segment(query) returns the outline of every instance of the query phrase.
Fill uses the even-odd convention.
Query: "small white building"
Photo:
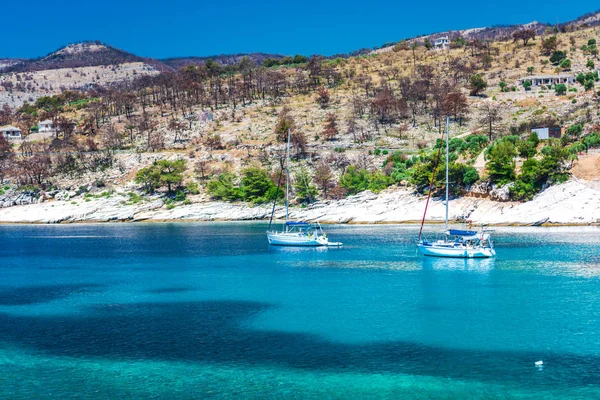
[[[546,140],[550,138],[557,138],[557,139],[561,138],[562,132],[562,128],[559,126],[552,126],[550,127],[540,127],[532,128],[531,131],[537,133],[538,139],[542,140]]]
[[[576,79],[572,75],[560,74],[558,75],[544,75],[523,77],[517,81],[517,85],[523,85],[524,82],[529,81],[531,82],[531,87],[533,88],[538,87],[544,85],[569,84],[574,84]]]
[[[450,47],[450,42],[448,37],[446,36],[444,37],[442,37],[435,39],[434,44],[434,48],[437,49],[446,49]]]
[[[47,120],[41,121],[39,122],[38,127],[38,132],[49,132],[53,131],[53,125],[52,120],[48,119]]]
[[[0,132],[5,138],[10,139],[19,139],[22,137],[22,133],[21,129],[13,126],[7,125],[9,126],[0,127]]]

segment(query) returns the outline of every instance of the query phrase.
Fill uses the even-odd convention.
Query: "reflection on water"
[[[446,270],[457,270],[481,273],[486,273],[495,267],[496,258],[478,259],[448,258],[422,257],[421,262],[424,269],[439,270],[439,271]]]

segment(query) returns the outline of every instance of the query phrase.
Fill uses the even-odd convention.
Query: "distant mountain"
[[[91,66],[114,65],[135,62],[142,62],[151,66],[158,70],[175,70],[190,65],[204,64],[209,59],[219,63],[225,66],[239,63],[245,56],[260,66],[266,58],[280,59],[285,56],[278,54],[258,53],[242,53],[225,55],[178,57],[168,58],[161,60],[141,57],[98,41],[88,41],[67,45],[43,57],[35,59],[0,59],[0,72],[30,72],[63,68],[74,68]]]
[[[110,65],[116,65],[133,62],[142,62],[161,68],[160,62],[135,55],[125,51],[97,41],[90,41],[78,43],[70,44],[55,51],[43,57],[29,60],[23,60],[7,67],[4,72],[28,72],[57,69],[62,68],[74,68],[91,66]]]
[[[280,59],[285,56],[279,54],[259,53],[238,53],[236,54],[225,54],[210,56],[205,56],[199,57],[195,56],[187,57],[180,57],[168,58],[159,60],[164,64],[174,69],[179,69],[186,66],[191,65],[203,64],[209,59],[225,66],[239,63],[245,56],[256,63],[256,64],[261,65],[266,58]]]
[[[23,61],[25,61],[21,59],[0,59],[0,72],[2,72],[10,67]]]

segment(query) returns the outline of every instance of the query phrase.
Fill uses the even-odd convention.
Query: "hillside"
[[[238,64],[243,58],[247,58],[258,65],[262,65],[264,61],[269,58],[278,60],[283,58],[284,56],[279,54],[259,53],[239,53],[237,54],[223,54],[219,55],[196,57],[198,56],[184,57],[177,57],[161,59],[160,61],[166,65],[176,70],[189,65],[195,65],[204,64],[207,60],[211,60],[225,66]]]
[[[136,62],[152,63],[154,61],[146,59],[97,41],[93,42],[85,42],[70,44],[59,49],[41,58],[29,60],[22,60],[7,68],[5,72],[30,72],[66,68],[79,68],[93,66],[105,66]]]
[[[112,84],[130,81],[137,77],[145,75],[156,75],[159,71],[151,65],[141,62],[129,62],[117,64],[113,66],[109,65],[90,66],[86,67],[58,68],[27,72],[16,72],[0,75],[0,103],[17,108],[21,106],[26,102],[33,103],[40,97],[56,95],[68,90],[84,91],[93,88],[103,87]]]
[[[451,116],[451,175],[455,195],[505,201],[526,201],[574,176],[589,182],[600,178],[584,155],[600,146],[600,128],[597,45],[600,27],[589,27],[563,33],[545,32],[528,41],[499,40],[467,43],[441,52],[421,46],[344,59],[309,58],[306,63],[268,67],[235,64],[229,68],[200,64],[183,71],[161,72],[150,68],[143,74],[124,71],[125,83],[119,81],[75,95],[56,96],[14,111],[5,121],[27,129],[38,117],[77,123],[74,131],[67,122],[51,138],[34,133],[25,142],[13,144],[10,166],[5,177],[12,185],[4,204],[25,203],[17,187],[34,187],[35,201],[79,197],[87,202],[116,191],[135,202],[159,201],[158,207],[171,207],[214,200],[241,201],[259,204],[273,198],[286,132],[292,130],[292,177],[295,203],[307,205],[317,199],[329,201],[367,190],[378,192],[401,187],[417,194],[428,192],[445,115]],[[578,78],[563,87],[550,84],[530,89],[517,80],[527,76],[562,74]],[[532,126],[563,126],[563,139],[542,141],[529,135]],[[157,179],[159,166],[178,168],[173,189]],[[263,183],[257,195],[246,185],[257,179]],[[114,67],[85,67],[100,70],[108,77],[115,74]],[[434,179],[434,191],[442,185],[439,169]]]
[[[530,29],[534,31],[536,35],[543,35],[547,30],[552,31],[556,29],[562,32],[570,32],[600,25],[600,11],[596,11],[580,17],[575,20],[558,24],[554,23],[544,23],[536,21],[524,24],[508,25],[503,25],[488,27],[476,27],[467,29],[438,32],[413,38],[404,38],[409,42],[417,42],[421,43],[426,39],[434,40],[437,38],[447,36],[451,41],[458,38],[462,38],[468,41],[492,41],[511,40],[513,33],[525,29]],[[373,50],[379,52],[391,51],[396,43],[391,45],[387,44]]]

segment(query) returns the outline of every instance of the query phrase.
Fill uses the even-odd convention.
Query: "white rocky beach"
[[[239,221],[268,219],[271,211],[271,205],[252,206],[246,203],[232,203],[209,201],[168,207],[161,197],[129,205],[127,194],[117,192],[109,197],[89,198],[82,196],[65,196],[62,200],[50,199],[38,203],[0,208],[0,223],[31,223],[36,224],[90,222],[186,221]],[[523,203],[491,200],[487,198],[461,197],[449,201],[450,219],[456,221],[470,220],[474,224],[505,225],[530,225],[543,220],[550,225],[600,225],[600,185],[596,182],[573,179],[565,183],[553,186],[538,194],[533,200]],[[347,223],[364,224],[421,222],[427,196],[417,195],[409,189],[395,189],[376,194],[368,191],[341,200],[321,201],[304,208],[291,207],[290,211],[291,217],[298,220],[315,221],[323,223]],[[438,198],[431,198],[426,222],[443,222],[445,213],[444,202]],[[284,218],[284,208],[278,205],[275,216],[279,219]]]

